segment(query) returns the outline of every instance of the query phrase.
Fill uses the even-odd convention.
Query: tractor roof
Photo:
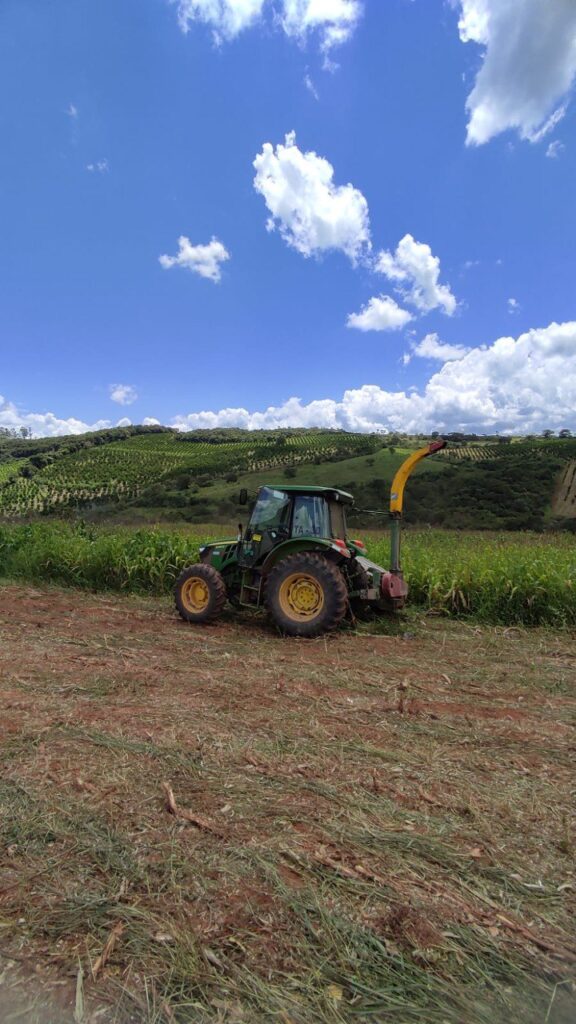
[[[266,487],[286,492],[307,495],[317,495],[339,501],[345,504],[352,504],[354,499],[352,495],[337,488],[311,485],[267,484]]]

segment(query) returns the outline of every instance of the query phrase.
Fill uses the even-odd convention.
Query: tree
[[[558,437],[563,439],[570,438],[572,437],[572,433],[570,429],[566,428],[564,428],[559,431]]]

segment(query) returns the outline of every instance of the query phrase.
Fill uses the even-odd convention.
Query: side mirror
[[[242,488],[239,494],[238,503],[241,505],[246,505],[248,502],[248,492],[246,488]]]

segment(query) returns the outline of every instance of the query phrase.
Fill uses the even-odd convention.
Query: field
[[[396,1024],[568,1024],[575,1016],[574,840],[569,813],[573,783],[575,646],[571,634],[471,625],[417,615],[390,635],[347,633],[313,642],[282,641],[263,620],[229,615],[210,628],[194,629],[176,619],[166,598],[85,594],[51,587],[6,584],[0,593],[2,708],[0,1001],[5,1022],[26,1020],[27,1024],[214,1024],[358,1024],[390,1021]]]
[[[411,590],[411,604],[434,613],[469,617],[477,621],[507,625],[548,625],[559,629],[576,625],[576,541],[572,534],[500,533],[469,533],[428,529],[404,531],[403,564]],[[0,576],[59,583],[96,590],[104,589],[161,594],[169,592],[180,569],[198,559],[198,546],[215,536],[231,535],[228,527],[186,527],[179,530],[142,530],[98,528],[82,523],[76,525],[53,522],[0,526]],[[387,533],[362,531],[371,558],[386,566],[389,558]]]
[[[516,458],[519,452],[525,456],[527,460],[534,458],[545,458],[552,454],[559,455],[564,459],[571,459],[576,457],[576,438],[531,440],[518,438],[512,439],[511,443],[481,443],[461,444],[449,447],[440,454],[440,458],[455,461],[469,460],[474,461],[482,461],[497,458]]]
[[[274,479],[336,486],[352,491],[360,507],[386,508],[391,479],[405,457],[428,440],[423,437],[348,433],[334,430],[246,431],[231,429],[182,433],[158,427],[129,427],[64,438],[27,439],[0,437],[0,516],[9,519],[53,515],[145,523],[156,520],[183,522],[236,518],[238,490],[245,486],[251,493],[263,483]],[[406,513],[410,522],[468,529],[543,529],[576,521],[576,438],[489,439],[467,443],[454,439],[445,451],[418,466],[407,496]]]
[[[84,435],[85,446],[68,454],[62,445],[49,455],[43,447],[41,463],[31,476],[14,476],[17,465],[14,459],[0,465],[0,514],[9,517],[67,509],[76,507],[136,498],[148,487],[170,477],[187,474],[191,477],[215,476],[266,469],[271,470],[312,462],[316,458],[328,459],[353,455],[360,450],[371,450],[372,441],[364,435],[311,431],[276,438],[247,432],[243,438],[227,441],[201,440],[171,431],[137,434],[117,441],[110,430],[106,444],[90,445],[90,435]]]
[[[334,636],[307,643],[280,638],[264,616],[229,611],[212,627],[193,629],[176,618],[168,595],[175,577],[207,539],[231,534],[228,526],[100,527],[80,517],[82,507],[136,496],[160,478],[200,480],[217,503],[244,483],[252,487],[291,466],[290,479],[330,483],[336,472],[368,489],[393,471],[405,451],[349,449],[324,447],[268,451],[265,467],[254,446],[237,458],[233,482],[228,443],[203,445],[161,434],[114,441],[58,455],[32,475],[7,484],[9,460],[0,463],[0,495],[22,494],[0,526],[0,758],[0,1018],[30,1024],[490,1024],[569,1024],[576,1013],[575,840],[572,817],[575,711],[576,541],[573,534],[406,529],[403,563],[410,586],[410,609],[400,617],[348,623]],[[432,477],[438,494],[480,493],[489,507],[499,497],[495,460],[434,461],[434,472],[411,481],[411,498],[429,508]],[[388,533],[356,527],[376,562],[388,563]],[[53,511],[75,507],[74,518],[17,520],[22,513]],[[575,481],[564,459],[560,497],[569,504]],[[521,484],[529,507],[544,458]],[[551,461],[541,479],[551,484],[557,463]],[[18,462],[38,457],[24,446]]]

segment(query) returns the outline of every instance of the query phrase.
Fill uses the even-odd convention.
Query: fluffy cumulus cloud
[[[440,260],[433,254],[429,245],[416,241],[411,234],[406,234],[400,241],[394,253],[383,251],[378,255],[375,266],[377,271],[396,284],[396,289],[404,298],[421,312],[425,313],[438,309],[450,316],[454,314],[457,304],[455,296],[451,292],[449,285],[440,284]]]
[[[218,411],[200,411],[175,417],[170,424],[183,430],[205,427],[240,427],[252,429],[296,426],[338,428],[354,431],[395,431],[422,432],[460,430],[482,432],[538,433],[545,428],[569,428],[576,431],[576,320],[527,331],[516,338],[509,336],[500,338],[491,345],[472,348],[457,357],[451,345],[449,358],[430,378],[422,390],[388,391],[373,383],[345,391],[340,400],[326,398],[304,403],[296,396],[281,405],[258,411],[229,407]],[[52,413],[22,413],[15,405],[0,397],[0,426],[15,428],[27,426],[37,435],[64,435],[110,427],[110,421],[102,420],[90,425],[74,418],[60,419]],[[441,359],[437,346],[442,343],[430,335],[424,349],[434,358]],[[158,422],[149,418],[144,422]]]
[[[471,349],[459,358],[453,358],[432,375],[422,390],[390,392],[373,383],[346,391],[340,400],[324,399],[304,404],[296,397],[281,405],[257,413],[240,408],[222,410],[218,412],[197,412],[175,418],[173,425],[183,430],[201,427],[236,426],[252,429],[295,426],[335,427],[357,431],[390,431],[429,432],[433,430],[498,431],[533,433],[548,427],[576,429],[576,320],[526,332],[517,337],[502,337],[491,345]]]
[[[73,417],[65,419],[60,418],[51,412],[40,413],[22,412],[17,406],[0,395],[0,427],[17,430],[23,427],[28,428],[34,436],[63,436],[73,434],[79,434],[87,431],[104,429],[113,425],[109,420],[100,420],[93,424],[89,424]]]
[[[177,5],[179,23],[183,31],[188,32],[194,22],[201,22],[211,27],[217,42],[232,39],[245,29],[260,22],[267,11],[276,24],[281,25],[287,35],[301,41],[311,34],[319,34],[322,48],[326,51],[344,42],[351,36],[362,13],[362,3],[358,0],[170,0]]]
[[[120,405],[129,405],[134,403],[138,398],[138,394],[135,387],[133,385],[123,384],[115,384],[110,386],[109,391],[109,396],[111,400]]]
[[[302,152],[296,144],[295,132],[286,135],[285,144],[265,143],[261,152],[254,160],[255,175],[254,188],[263,197],[270,215],[267,224],[268,230],[278,229],[286,242],[306,257],[334,250],[343,251],[354,263],[370,249],[370,230],[368,204],[362,193],[351,184],[337,185],[334,181],[334,169],[329,161],[312,151]]]
[[[506,129],[516,129],[522,138],[538,141],[557,124],[563,113],[562,101],[568,95],[576,75],[576,3],[572,0],[451,0],[460,10],[459,29],[461,41],[478,43],[483,49],[483,60],[467,102],[469,117],[467,140],[469,144],[482,145]]]
[[[366,331],[392,331],[401,329],[414,318],[409,312],[399,306],[393,298],[387,295],[371,298],[365,307],[358,313],[349,315],[347,322],[348,327]]]
[[[437,333],[429,333],[416,345],[412,348],[412,354],[417,357],[422,358],[436,360],[443,362],[461,358],[469,351],[466,347],[442,342]]]
[[[164,269],[170,269],[174,267],[181,267],[217,283],[221,280],[221,263],[230,259],[230,254],[222,243],[214,236],[208,245],[192,245],[189,239],[182,235],[179,239],[179,250],[176,256],[161,255],[158,260]]]

